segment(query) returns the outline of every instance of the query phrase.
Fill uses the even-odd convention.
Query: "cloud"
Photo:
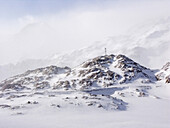
[[[26,15],[26,16],[18,18],[18,21],[19,23],[22,27],[28,25],[28,24],[32,24],[38,22],[37,19],[34,19],[36,18],[30,15]]]
[[[117,1],[108,1],[101,3],[99,2],[95,5],[94,3],[90,5],[90,4],[81,5],[84,3],[79,3],[73,8],[63,10],[55,13],[54,11],[50,13],[49,11],[45,14],[40,14],[36,15],[31,11],[32,14],[27,14],[19,18],[6,20],[0,22],[0,38],[1,36],[0,42],[1,48],[3,48],[0,52],[0,57],[1,59],[0,64],[10,63],[16,62],[22,59],[33,58],[43,58],[51,54],[59,52],[67,52],[72,50],[81,48],[89,45],[96,41],[100,41],[109,36],[116,36],[120,35],[127,34],[129,29],[134,26],[145,23],[151,20],[160,19],[163,17],[167,17],[170,13],[170,8],[169,10],[170,2],[167,0],[146,0],[142,1],[130,0],[121,0]]]

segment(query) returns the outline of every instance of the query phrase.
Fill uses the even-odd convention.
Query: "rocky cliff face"
[[[169,62],[165,64],[160,71],[156,74],[156,78],[159,80],[162,80],[166,83],[170,83],[170,62]]]

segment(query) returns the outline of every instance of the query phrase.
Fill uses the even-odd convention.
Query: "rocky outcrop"
[[[36,70],[29,70],[24,73],[10,78],[5,80],[0,83],[0,90],[4,91],[5,90],[10,89],[20,91],[18,90],[29,89],[39,89],[50,88],[50,80],[55,76],[59,74],[61,74],[70,71],[70,68],[68,67],[60,68],[62,67],[52,66],[47,66],[49,67],[34,69]]]
[[[100,56],[93,59],[87,61],[83,63],[77,67],[71,70],[71,72],[68,72],[66,76],[55,83],[54,89],[60,88],[64,88],[69,89],[69,88],[76,89],[85,90],[83,89],[102,88],[112,86],[116,84],[120,84],[127,83],[140,79],[140,82],[147,83],[145,82],[150,83],[156,81],[156,78],[153,71],[135,62],[129,58],[123,55],[107,55],[103,56]]]
[[[8,89],[17,90],[17,91],[25,89],[29,90],[50,89],[52,86],[52,89],[62,89],[64,88],[66,90],[70,89],[77,90],[85,90],[92,89],[105,88],[119,84],[123,84],[130,83],[134,81],[136,81],[144,83],[151,83],[156,81],[156,78],[153,71],[135,62],[129,58],[124,55],[115,55],[111,54],[111,55],[100,56],[86,61],[80,65],[76,67],[71,70],[70,68],[66,67],[62,68],[55,66],[51,66],[43,68],[39,68],[34,70],[30,70],[24,73],[10,78],[5,80],[0,83],[0,89],[3,91]]]
[[[157,74],[156,72],[156,77],[160,82],[161,80],[164,81],[166,83],[170,83],[170,62],[168,62],[168,64],[167,62]]]

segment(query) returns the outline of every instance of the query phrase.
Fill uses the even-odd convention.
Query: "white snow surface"
[[[165,64],[160,71],[156,73],[157,79],[160,80],[164,81],[166,83],[170,83],[170,62],[169,62]]]
[[[111,96],[115,96],[120,97],[126,102],[128,102],[128,106],[126,110],[121,111],[117,111],[109,110],[107,111],[101,108],[92,107],[82,105],[80,108],[75,105],[69,104],[63,102],[62,99],[69,95],[69,98],[74,97],[79,95],[78,93],[70,92],[55,92],[55,97],[49,97],[47,91],[45,95],[37,95],[26,97],[14,98],[8,100],[4,98],[0,98],[0,104],[8,104],[12,106],[16,106],[19,105],[23,107],[19,108],[0,108],[0,127],[3,128],[47,128],[47,127],[54,128],[80,128],[78,127],[87,128],[114,128],[112,127],[121,128],[169,128],[170,124],[169,120],[170,118],[170,86],[160,82],[159,83],[150,85],[153,88],[148,91],[149,97],[140,97],[134,96],[135,92],[133,88],[140,85],[133,84],[127,85],[121,85],[124,86],[132,87],[124,90],[125,95],[126,94],[125,98],[118,95],[119,91],[112,92]],[[35,101],[39,104],[27,104],[28,100],[32,102]],[[61,105],[61,108],[56,107],[57,103]],[[99,93],[98,91],[93,93]],[[83,102],[82,98],[80,102]]]
[[[123,55],[108,55],[104,56],[100,56],[90,60],[85,61],[84,63],[76,67],[71,70],[67,67],[62,68],[54,66],[51,66],[28,71],[24,73],[10,78],[0,83],[1,90],[0,93],[0,128],[46,128],[48,127],[53,128],[80,128],[78,127],[87,128],[114,128],[112,127],[121,128],[169,128],[170,124],[169,120],[170,118],[170,86],[162,81],[157,81],[151,76],[154,76],[154,72],[148,68],[144,67]],[[97,83],[84,90],[79,90],[79,88],[70,88],[68,82],[65,82],[66,86],[62,86],[58,84],[60,88],[53,88],[53,86],[58,80],[67,79],[77,78],[81,80],[81,75],[80,71],[85,71],[90,69],[85,76],[89,76],[91,73],[95,73],[99,69],[104,70],[100,73],[110,70],[120,74],[127,73],[132,73],[135,71],[134,77],[132,77],[131,82],[117,83],[110,86],[105,86],[101,83]],[[103,76],[97,78],[94,74],[93,77],[88,78],[87,80],[100,80]],[[145,79],[152,80],[149,82],[141,82],[141,80]],[[81,83],[76,83],[76,86],[81,87]],[[102,82],[107,82],[107,79],[102,79]],[[141,74],[146,73],[144,76]],[[118,70],[119,67],[122,70]]]
[[[35,90],[35,86],[26,85],[26,87],[31,87],[22,90],[8,89],[0,92],[0,128],[69,128],[114,128],[170,128],[170,85],[162,81],[152,83],[141,83],[139,80],[124,84],[119,84],[105,88],[97,88],[95,87],[87,91],[58,89],[54,90],[50,88],[57,81],[65,77],[65,74],[54,74],[55,78],[47,79],[48,75],[42,75],[41,73],[37,75],[41,77],[50,84],[50,87],[43,86],[44,88]],[[29,69],[33,69],[39,67],[54,64],[58,66],[68,66],[77,68],[76,65],[81,63],[85,60],[104,54],[104,48],[107,48],[107,54],[124,54],[138,62],[142,65],[154,68],[160,68],[164,64],[169,61],[170,55],[170,18],[144,26],[138,27],[129,34],[125,36],[113,37],[109,37],[103,41],[97,42],[87,47],[69,53],[57,54],[43,60],[29,60],[13,65],[0,66],[0,80],[16,74],[21,73]],[[119,68],[115,68],[115,65],[110,65],[110,69],[121,75],[123,73]],[[32,74],[29,76],[34,79],[36,75]],[[21,86],[15,85],[17,89]],[[77,71],[81,70],[80,66]],[[167,76],[167,72],[163,71]]]

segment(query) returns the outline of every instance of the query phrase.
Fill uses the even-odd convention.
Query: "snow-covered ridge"
[[[0,83],[0,89],[3,91],[7,89],[11,89],[19,91],[19,90],[28,89],[39,89],[50,88],[50,79],[59,74],[62,74],[70,70],[70,68],[68,67],[60,68],[62,67],[52,66],[47,66],[49,67],[34,69],[36,70],[28,70],[28,71],[24,73],[10,78],[5,80]]]
[[[170,83],[170,62],[169,62],[165,64],[162,68],[156,75],[156,76],[158,80],[162,80],[166,83]]]
[[[9,77],[26,71],[30,69],[34,69],[39,67],[43,67],[51,65],[64,66],[75,67],[79,63],[81,63],[88,59],[101,55],[103,55],[104,51],[104,48],[107,48],[107,51],[110,55],[111,53],[118,54],[124,54],[131,58],[137,62],[147,67],[156,69],[160,67],[168,61],[169,61],[170,56],[169,52],[170,46],[170,22],[170,18],[166,18],[163,20],[162,18],[157,21],[155,20],[148,24],[137,26],[134,28],[136,29],[132,28],[128,31],[127,35],[118,36],[114,37],[106,37],[106,39],[100,40],[94,43],[89,46],[79,49],[74,50],[70,52],[58,53],[55,54],[46,58],[43,58],[39,60],[35,59],[36,60],[29,60],[21,61],[16,64],[14,64],[0,65],[0,80],[3,80]],[[44,30],[46,34],[49,30],[46,26]],[[38,40],[37,43],[42,42]],[[50,42],[49,38],[47,42]],[[31,32],[31,34],[33,33],[35,32]]]
[[[34,70],[30,70],[24,73],[10,78],[5,80],[0,83],[0,87],[2,91],[8,89],[20,90],[27,89],[50,89],[48,88],[57,89],[61,88],[68,89],[77,89],[75,90],[94,89],[103,88],[113,86],[118,84],[129,83],[136,81],[143,83],[152,83],[156,81],[156,78],[153,71],[135,62],[129,58],[124,55],[115,55],[111,54],[111,55],[100,56],[86,61],[80,65],[72,69],[71,69],[67,67],[62,68],[54,66],[51,66],[43,68],[39,68]]]
[[[72,108],[80,108],[84,107],[87,108],[91,107],[96,108],[107,110],[127,110],[128,103],[123,100],[123,98],[134,97],[152,97],[158,99],[160,98],[149,93],[157,79],[154,74],[154,71],[139,64],[124,55],[114,55],[113,54],[109,55],[99,56],[86,61],[74,68],[64,67],[50,66],[33,70],[29,70],[24,73],[10,78],[5,80],[0,83],[0,99],[1,101],[0,108],[13,110],[17,112],[18,111],[23,111],[17,113],[22,114],[29,108],[34,108],[47,105],[46,107],[50,110],[51,109]]]
[[[90,60],[86,61],[77,67],[72,69],[71,72],[68,72],[65,77],[60,79],[56,84],[54,88],[64,88],[69,89],[69,88],[81,90],[88,89],[92,89],[109,87],[114,85],[126,83],[126,84],[131,82],[136,81],[144,83],[152,83],[156,81],[156,78],[153,71],[135,62],[127,57],[123,55],[115,55],[111,54],[111,55],[100,56]]]

